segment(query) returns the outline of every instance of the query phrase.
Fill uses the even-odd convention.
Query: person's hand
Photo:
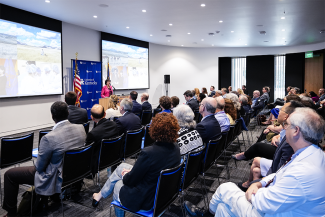
[[[245,194],[247,201],[249,201],[251,203],[253,193],[255,195],[257,193],[258,189],[262,187],[261,183],[260,182],[256,182],[256,183],[251,184],[249,188],[247,190]]]
[[[132,170],[126,169],[124,168],[121,173],[122,177],[123,176]]]
[[[265,134],[269,133],[270,131],[270,129],[266,129],[262,132]]]
[[[278,147],[278,138],[279,137],[275,136],[272,138],[271,145]]]

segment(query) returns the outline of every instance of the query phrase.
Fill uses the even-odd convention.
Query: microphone
[[[115,91],[115,88],[112,84],[112,86]]]

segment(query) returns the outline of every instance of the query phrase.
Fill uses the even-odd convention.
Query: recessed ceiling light
[[[145,13],[146,11],[147,10],[143,10],[141,11]]]
[[[285,19],[285,17],[281,17],[281,19]]]
[[[246,43],[245,45],[247,45]]]
[[[284,39],[286,38],[281,38]]]
[[[219,23],[222,23],[224,21],[220,20]]]
[[[97,16],[95,15],[92,17],[97,18]]]
[[[181,46],[183,46],[182,44]]]
[[[170,23],[169,26],[170,26],[174,25]]]
[[[190,34],[192,33],[188,33],[186,34]]]
[[[282,29],[282,31],[285,31],[285,29]]]
[[[46,3],[50,3],[50,0],[45,0]]]
[[[239,40],[241,40],[240,38]]]
[[[231,31],[231,33],[234,33],[234,31]]]
[[[154,36],[152,34],[149,36]]]
[[[201,7],[205,7],[206,5],[205,4],[201,4]]]
[[[214,46],[214,44],[211,45]]]
[[[126,28],[129,29],[128,25]]]
[[[170,42],[170,40],[167,41]]]
[[[204,41],[204,39],[201,39],[201,41]]]

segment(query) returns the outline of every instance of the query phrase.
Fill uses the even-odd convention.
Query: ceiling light
[[[152,34],[149,36],[154,36]]]
[[[281,38],[284,39],[286,38]]]
[[[186,34],[190,34],[192,33],[188,33]]]
[[[206,5],[205,4],[201,4],[201,7],[205,7]]]
[[[214,46],[214,44],[211,45]]]
[[[234,31],[231,31],[231,33],[234,33]]]
[[[126,28],[129,29],[128,25]]]
[[[50,0],[45,0],[46,3],[50,3]]]
[[[183,46],[182,44],[181,46]]]
[[[219,23],[222,23],[224,21],[220,20]]]
[[[170,26],[174,25],[170,23],[169,26]]]
[[[239,40],[241,40],[240,38]]]
[[[201,41],[204,41],[204,39],[201,39]]]
[[[247,45],[246,43],[245,45]]]
[[[170,40],[167,41],[170,42]]]
[[[143,10],[141,11],[145,13],[146,11],[147,10]]]
[[[285,17],[281,17],[281,19],[285,19]]]
[[[282,31],[285,31],[285,29],[282,29]]]
[[[325,33],[325,29],[321,30],[320,29],[320,33]]]
[[[95,15],[92,17],[97,18],[97,16]]]

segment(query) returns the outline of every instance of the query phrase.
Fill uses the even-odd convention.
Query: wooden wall
[[[323,68],[324,60],[323,62],[324,54],[320,54],[322,55],[318,57],[309,58],[305,59],[305,85],[304,85],[307,92],[308,93],[309,91],[313,91],[317,94],[318,94],[318,90],[323,87]]]

